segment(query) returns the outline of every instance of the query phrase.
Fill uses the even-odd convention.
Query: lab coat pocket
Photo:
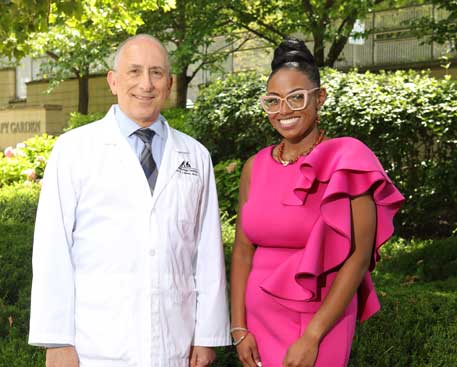
[[[81,359],[90,360],[104,361],[107,366],[130,366],[132,350],[130,343],[131,337],[132,314],[133,298],[132,277],[127,275],[85,274],[76,276],[75,326],[76,330],[76,348]]]
[[[168,295],[169,300],[166,304],[166,315],[168,315],[165,321],[170,331],[172,342],[167,344],[169,354],[177,357],[178,358],[186,358],[188,357],[193,338],[195,326],[196,300],[196,290],[181,290],[179,291],[169,291]]]
[[[198,214],[198,210],[201,194],[201,182],[199,177],[195,176],[182,175],[177,177],[175,181],[176,203],[176,209],[178,212],[178,220],[192,224],[194,224]]]

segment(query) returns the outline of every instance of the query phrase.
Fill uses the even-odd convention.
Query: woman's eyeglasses
[[[281,103],[284,101],[290,109],[295,111],[305,109],[309,101],[309,94],[315,92],[321,88],[314,88],[308,90],[304,89],[295,91],[287,95],[283,98],[275,95],[269,95],[260,97],[260,103],[265,112],[269,114],[274,114],[280,112],[281,107]]]

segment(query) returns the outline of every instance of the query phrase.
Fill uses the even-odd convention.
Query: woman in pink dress
[[[287,39],[275,50],[271,73],[267,85],[267,95],[261,98],[261,103],[272,125],[283,138],[278,145],[264,148],[246,162],[242,172],[239,199],[239,213],[232,259],[231,284],[232,333],[239,357],[244,367],[312,367],[341,367],[347,365],[357,318],[362,322],[379,310],[380,306],[369,274],[379,257],[379,248],[393,233],[392,220],[404,199],[395,187],[370,149],[358,140],[348,137],[328,139],[320,128],[319,111],[326,98],[326,90],[320,86],[319,72],[313,57],[303,42],[296,39]]]

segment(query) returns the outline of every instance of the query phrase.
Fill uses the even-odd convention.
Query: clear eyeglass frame
[[[321,89],[319,88],[314,88],[312,89],[303,89],[294,91],[283,97],[275,95],[271,95],[261,96],[259,99],[261,105],[264,111],[268,114],[275,114],[280,112],[283,101],[291,110],[296,111],[301,110],[306,108],[309,102],[309,94]],[[271,102],[274,102],[275,109],[271,109]],[[301,95],[302,99],[298,99],[294,101],[292,98],[300,97]]]

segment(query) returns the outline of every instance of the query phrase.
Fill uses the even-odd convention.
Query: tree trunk
[[[318,33],[317,35],[315,32],[313,36],[314,40],[314,56],[317,66],[323,66],[324,64],[324,39],[323,34]]]
[[[176,75],[176,89],[177,97],[176,99],[177,107],[185,108],[186,107],[187,97],[187,90],[189,82],[189,79],[187,75],[187,68],[183,68],[185,69],[183,70],[177,74]]]
[[[78,111],[79,113],[87,115],[88,114],[89,96],[89,76],[86,72],[83,76],[78,78],[78,87],[79,91],[78,102]]]
[[[334,41],[331,47],[327,56],[327,60],[325,61],[325,65],[331,67],[333,67],[335,63],[343,50],[349,38],[349,37],[345,36],[341,36],[338,40],[334,40]]]

